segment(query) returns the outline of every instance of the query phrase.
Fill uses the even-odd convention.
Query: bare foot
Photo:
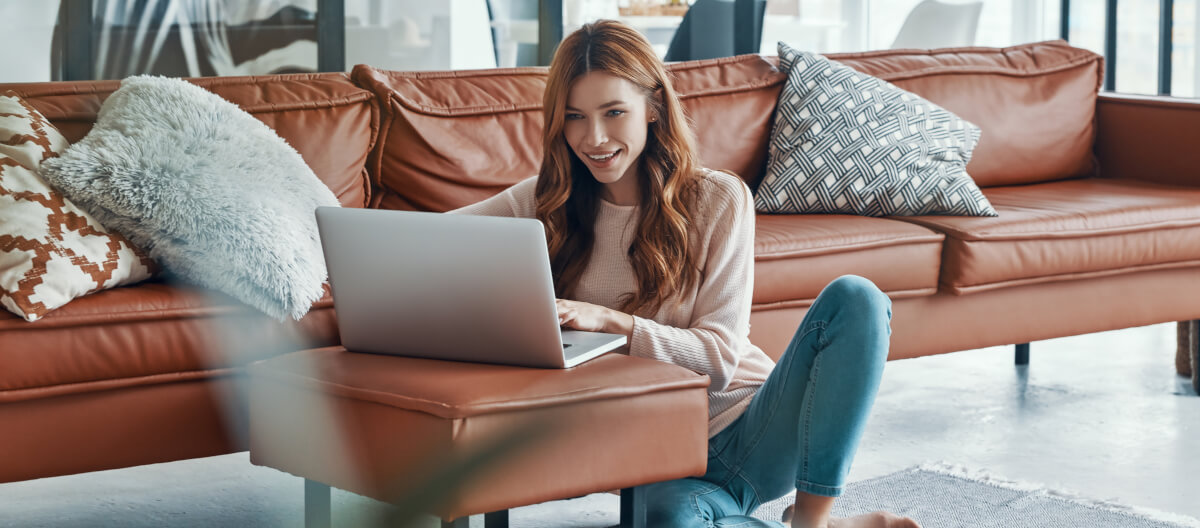
[[[910,518],[900,516],[890,512],[882,511],[879,511],[847,518],[837,519],[830,519],[829,528],[920,528],[920,525],[914,520]]]
[[[827,528],[922,528],[915,520],[884,511],[879,511],[847,518],[835,519],[830,520]],[[781,521],[788,524],[792,519],[794,506],[788,506],[783,513]],[[799,527],[792,525],[796,528],[809,528],[807,527]]]

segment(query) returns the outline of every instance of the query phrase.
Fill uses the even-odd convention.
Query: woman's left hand
[[[583,302],[563,299],[556,299],[559,324],[565,328],[584,331],[601,332],[607,331],[609,323],[613,318],[613,310],[605,307]]]

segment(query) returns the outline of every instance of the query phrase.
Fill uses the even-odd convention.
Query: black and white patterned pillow
[[[957,215],[972,216],[998,216],[965,169],[980,135],[979,127],[908,91],[815,54],[797,51],[779,42],[780,69],[788,75],[780,96],[770,140],[767,172],[755,195],[756,210],[766,213],[838,213],[871,216]]]

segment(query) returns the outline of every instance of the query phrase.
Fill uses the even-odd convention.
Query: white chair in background
[[[362,62],[381,69],[408,71],[493,68],[497,66],[488,11],[488,0],[373,0],[369,3],[347,2],[346,17],[346,47],[347,67]]]
[[[983,5],[982,1],[959,3],[946,3],[935,0],[923,0],[909,13],[891,46],[892,49],[907,48],[925,49],[970,46],[974,45],[976,33]]]
[[[782,41],[797,49],[818,53],[837,51],[837,43],[847,25],[846,21],[839,18],[814,16],[810,13],[804,13],[801,0],[766,0],[759,53],[766,55],[775,55],[777,51],[777,42]]]
[[[800,0],[767,0],[766,7],[766,14],[770,15],[800,17],[801,13]]]

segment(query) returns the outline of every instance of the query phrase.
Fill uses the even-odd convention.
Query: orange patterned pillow
[[[38,111],[11,91],[0,96],[0,305],[29,321],[34,321],[75,298],[102,289],[144,280],[158,270],[156,264],[140,250],[134,247],[120,234],[108,232],[89,215],[47,184],[37,172],[43,161],[56,156],[68,146],[67,140]]]

